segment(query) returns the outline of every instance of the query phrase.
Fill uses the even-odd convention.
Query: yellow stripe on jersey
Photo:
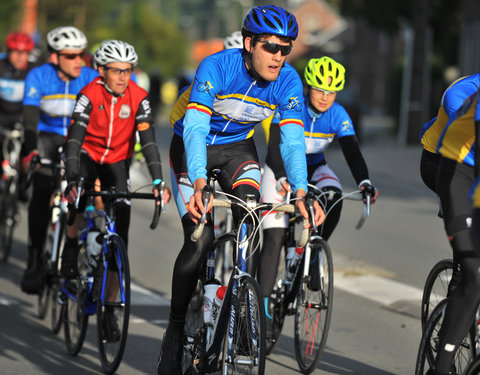
[[[442,99],[442,104],[439,109],[435,122],[425,132],[421,140],[421,142],[426,150],[433,153],[437,153],[437,149],[439,140],[443,130],[449,119],[444,107],[443,98]],[[459,78],[451,83],[445,91],[444,96],[445,96],[448,90],[458,82],[470,76],[465,76]]]
[[[332,138],[337,134],[335,133],[325,133],[311,132],[305,131],[304,133],[306,137],[321,138]]]
[[[176,122],[182,118],[185,114],[186,110],[193,84],[191,84],[188,89],[185,90],[177,100],[173,108],[169,117],[169,120],[172,127],[173,127]]]
[[[473,200],[473,207],[475,208],[479,208],[480,210],[480,184],[478,180],[477,181],[475,184],[475,185],[472,198]]]
[[[448,121],[448,117],[442,105],[439,110],[435,121],[425,132],[421,140],[421,142],[426,150],[433,153],[437,152],[438,141],[445,126]]]
[[[284,119],[280,121],[279,126],[281,127],[287,124],[295,124],[299,125],[303,127],[303,121],[299,119]]]
[[[42,97],[42,100],[48,100],[63,99],[67,98],[68,99],[76,100],[77,95],[69,94],[55,94],[53,95],[47,95]]]
[[[474,121],[475,109],[474,100],[466,112],[453,121],[446,130],[441,142],[441,146],[438,151],[443,156],[458,162],[463,162],[465,158],[469,153],[475,141],[475,128]]]
[[[238,94],[221,95],[217,95],[215,99],[222,100],[233,98],[238,99],[244,102],[247,102],[256,104],[263,107],[266,107],[274,111],[277,105],[273,105],[266,102],[257,98],[250,97],[243,94],[240,94],[236,93]]]
[[[187,106],[187,110],[193,109],[198,111],[203,112],[209,115],[210,117],[212,114],[212,110],[208,107],[198,103],[189,103]]]

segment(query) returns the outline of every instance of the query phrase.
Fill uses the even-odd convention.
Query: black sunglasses
[[[58,53],[59,56],[62,56],[66,58],[66,59],[73,60],[78,57],[83,58],[85,54],[86,53],[82,52],[80,53]]]
[[[281,55],[283,56],[287,56],[291,51],[293,46],[289,45],[282,45],[275,43],[262,39],[258,39],[258,42],[262,43],[261,47],[267,52],[274,54],[278,53],[278,51],[281,51]]]

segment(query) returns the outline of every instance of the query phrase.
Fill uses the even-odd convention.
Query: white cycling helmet
[[[131,63],[134,67],[138,61],[138,57],[134,49],[134,47],[127,43],[119,40],[105,40],[96,51],[94,55],[94,61],[97,66],[103,66],[115,62],[122,62]]]
[[[236,31],[231,34],[231,35],[226,37],[224,40],[224,48],[226,49],[239,48],[243,48],[243,37],[240,31]]]
[[[54,51],[60,51],[66,49],[85,49],[87,45],[87,39],[83,32],[75,27],[71,26],[63,26],[55,29],[51,31],[47,34],[47,43],[50,49]]]

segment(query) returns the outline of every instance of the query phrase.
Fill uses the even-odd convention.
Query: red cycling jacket
[[[72,124],[77,121],[87,125],[85,137],[82,147],[97,164],[112,164],[133,156],[135,141],[135,130],[143,131],[150,127],[153,122],[149,102],[147,98],[147,92],[131,80],[125,92],[120,96],[113,96],[104,86],[103,80],[99,77],[83,88],[78,96],[76,105],[72,115]]]

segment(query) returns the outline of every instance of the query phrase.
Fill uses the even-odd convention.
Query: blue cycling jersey
[[[445,91],[442,97],[441,104],[436,117],[426,123],[422,128],[420,138],[425,149],[433,153],[437,153],[454,160],[465,163],[469,165],[473,165],[474,151],[472,147],[474,137],[472,116],[474,111],[469,112],[470,116],[458,116],[458,112],[466,100],[477,91],[480,85],[480,73],[472,75],[460,78],[451,84]]]
[[[335,102],[327,111],[318,113],[312,110],[308,104],[308,96],[304,96],[303,100],[303,104],[307,109],[302,112],[306,147],[307,165],[315,165],[323,161],[325,157],[324,152],[330,143],[334,140],[336,135],[339,138],[346,136],[355,135],[351,119],[343,106]],[[279,113],[276,112],[271,123],[279,123]]]
[[[77,95],[83,87],[92,81],[98,75],[97,71],[88,67],[83,67],[80,76],[70,81],[62,81],[58,75],[58,71],[53,64],[47,63],[33,69],[28,74],[25,81],[25,91],[23,101],[23,105],[28,105],[40,107],[40,118],[37,130],[66,136],[68,127],[70,124],[70,116],[73,110],[76,100]]]
[[[281,150],[289,180],[294,190],[300,188],[307,189],[307,180],[301,97],[303,88],[300,78],[294,69],[288,63],[283,66],[276,81],[270,82],[259,82],[252,78],[245,67],[242,49],[229,49],[214,54],[204,59],[197,69],[194,81],[186,91],[180,96],[171,113],[170,120],[176,134],[183,137],[186,152],[189,177],[192,182],[200,178],[206,178],[206,152],[205,145],[226,144],[246,139],[254,135],[254,126],[271,116],[277,108],[281,117],[280,126],[282,140]]]

